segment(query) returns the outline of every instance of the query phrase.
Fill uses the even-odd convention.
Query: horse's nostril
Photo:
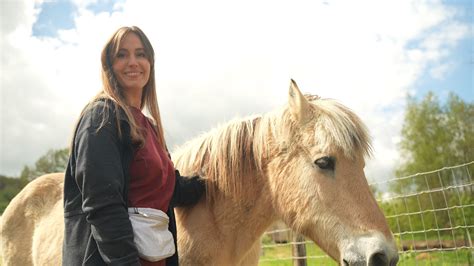
[[[388,258],[384,252],[378,252],[376,253],[375,253],[370,256],[368,265],[371,266],[388,266],[389,264]]]
[[[392,260],[390,262],[390,266],[396,266],[398,262],[399,258],[398,254],[397,253],[396,257],[392,258]]]
[[[349,266],[349,264],[344,258],[343,262],[343,266]]]

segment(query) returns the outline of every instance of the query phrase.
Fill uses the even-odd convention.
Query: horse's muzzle
[[[345,243],[342,249],[341,258],[341,265],[346,266],[395,266],[398,262],[399,258],[397,250],[393,240],[388,240],[382,235],[378,233],[366,235],[356,237],[350,240],[344,241]]]

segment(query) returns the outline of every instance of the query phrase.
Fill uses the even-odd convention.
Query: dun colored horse
[[[288,105],[282,108],[256,117],[231,121],[185,144],[173,154],[175,165],[185,176],[203,172],[207,179],[207,196],[191,208],[176,209],[180,263],[184,265],[257,265],[259,257],[260,238],[266,229],[276,220],[281,219],[294,230],[313,240],[330,256],[342,265],[395,265],[398,260],[397,250],[387,223],[370,190],[363,171],[365,157],[370,155],[370,142],[366,128],[358,117],[346,107],[332,100],[302,95],[293,80],[290,86]],[[4,265],[60,265],[63,234],[63,220],[62,197],[63,174],[50,174],[38,178],[25,187],[11,202],[3,215],[1,233]]]

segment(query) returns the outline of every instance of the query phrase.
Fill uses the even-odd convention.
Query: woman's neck
[[[126,92],[125,95],[126,100],[128,105],[136,108],[141,109],[141,100],[142,96],[141,94],[141,90],[138,92]]]

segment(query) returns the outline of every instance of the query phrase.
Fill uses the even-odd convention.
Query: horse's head
[[[290,87],[288,108],[283,113],[274,127],[273,154],[268,157],[267,173],[275,209],[280,217],[294,229],[305,235],[314,241],[333,258],[343,265],[395,265],[398,260],[397,250],[391,233],[385,218],[371,192],[364,173],[364,157],[370,155],[370,142],[366,127],[354,113],[342,105],[332,100],[323,100],[316,97],[304,97],[293,80]]]

